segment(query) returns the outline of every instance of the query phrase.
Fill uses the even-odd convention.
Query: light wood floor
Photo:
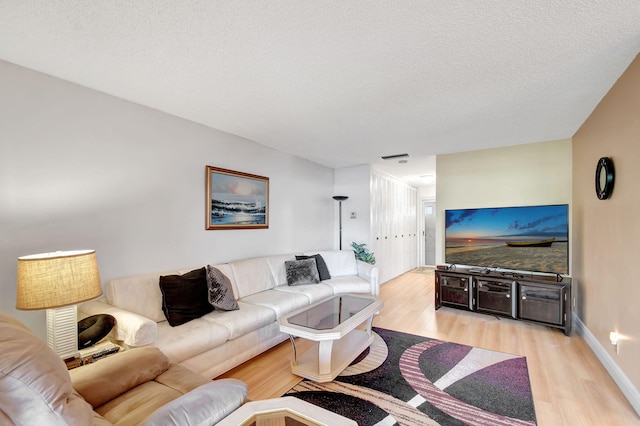
[[[493,316],[456,310],[444,307],[434,311],[434,275],[430,273],[409,272],[381,286],[380,296],[385,305],[374,321],[375,326],[508,353],[526,356],[539,426],[554,425],[640,425],[640,419],[617,386],[582,338],[574,334],[568,338],[562,331],[541,326]],[[285,342],[221,376],[238,378],[249,385],[249,399],[255,400],[279,397],[301,380],[290,373],[291,346],[289,342]],[[307,342],[301,341],[296,344],[301,351],[308,347]]]

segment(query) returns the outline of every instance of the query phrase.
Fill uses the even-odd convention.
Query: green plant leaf
[[[365,243],[359,244],[355,242],[352,242],[352,246],[354,250],[356,259],[360,260],[367,263],[374,265],[376,261],[373,253],[368,250]]]

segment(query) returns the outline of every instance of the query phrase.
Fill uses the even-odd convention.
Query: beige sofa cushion
[[[154,345],[161,349],[164,354],[169,358],[170,362],[180,362],[206,351],[214,347],[224,344],[229,338],[230,334],[227,328],[221,325],[213,324],[205,319],[209,315],[216,313],[218,311],[214,311],[202,317],[176,327],[171,327],[167,321],[158,323],[158,337]]]
[[[0,422],[4,424],[6,419],[10,419],[7,423],[30,425],[82,425],[93,424],[94,418],[92,407],[73,390],[65,363],[49,347],[15,319],[0,312]]]
[[[166,320],[165,316],[162,310],[162,294],[159,287],[159,279],[160,275],[165,275],[178,274],[182,271],[170,271],[162,274],[155,273],[115,279],[108,282],[105,287],[105,291],[108,302],[112,305],[117,307],[143,316],[157,322]],[[192,269],[185,269],[183,273],[189,272]]]
[[[266,326],[276,321],[276,314],[274,310],[269,308],[238,301],[239,306],[239,310],[231,311],[215,311],[204,316],[202,320],[224,326],[228,330],[229,336],[229,340],[233,340]]]
[[[176,390],[181,393],[184,394],[202,385],[210,382],[210,380],[199,374],[194,373],[193,371],[179,364],[171,364],[170,368],[155,378],[154,381]]]
[[[173,424],[182,425],[211,425],[217,423],[232,412],[246,400],[247,390],[245,383],[232,379],[221,379],[203,384],[195,390],[176,399],[161,407],[142,422],[142,426],[164,426],[168,424],[167,419],[171,419]]]
[[[297,293],[303,295],[308,298],[308,304],[314,303],[322,299],[328,298],[334,294],[333,288],[331,286],[324,284],[327,281],[324,281],[319,284],[311,284],[291,286],[285,285],[276,286],[275,290],[284,292]]]
[[[136,387],[124,394],[109,401],[103,405],[95,408],[96,412],[115,425],[134,425],[138,424],[156,410],[168,403],[181,396],[180,392],[153,381],[148,381]]]
[[[341,251],[328,251],[310,252],[304,254],[311,255],[316,253],[321,255],[325,262],[329,270],[329,272],[332,278],[342,276],[352,276],[358,273],[356,260],[354,250],[343,250]]]
[[[338,277],[333,277],[329,280],[323,281],[323,283],[333,288],[333,294],[354,293],[371,293],[371,284],[358,276],[336,276]]]
[[[266,290],[243,298],[242,301],[253,305],[261,306],[272,309],[276,313],[276,317],[279,318],[291,312],[309,304],[309,298],[301,293],[288,292],[275,290]]]
[[[288,254],[286,255],[274,255],[265,257],[270,269],[274,279],[275,286],[287,285],[287,280],[285,262],[290,261],[297,260],[293,254]]]
[[[169,359],[156,347],[143,347],[125,351],[115,356],[106,358],[95,364],[79,367],[69,371],[74,388],[81,394],[83,398],[95,408],[102,405],[120,395],[141,384],[152,380],[169,368]]]
[[[167,425],[171,424],[188,425],[212,425],[242,404],[247,394],[247,386],[238,380],[230,379],[212,381],[180,365],[172,364],[168,370],[161,374],[152,381],[146,382],[104,404],[96,408],[97,412],[115,425]]]
[[[229,264],[233,272],[238,292],[236,296],[237,300],[263,291],[273,289],[275,285],[274,279],[266,257],[259,257],[257,258],[252,258],[231,262]]]

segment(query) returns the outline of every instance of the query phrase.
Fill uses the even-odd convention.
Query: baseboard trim
[[[608,352],[604,349],[600,343],[575,313],[573,313],[573,322],[575,331],[582,336],[587,344],[591,349],[613,379],[640,417],[640,393],[631,382],[625,374],[615,362]]]

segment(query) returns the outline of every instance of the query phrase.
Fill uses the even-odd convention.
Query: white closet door
[[[372,248],[376,257],[377,265],[380,269],[380,281],[385,282],[417,267],[417,189],[393,177],[373,170],[371,181],[371,212]]]

